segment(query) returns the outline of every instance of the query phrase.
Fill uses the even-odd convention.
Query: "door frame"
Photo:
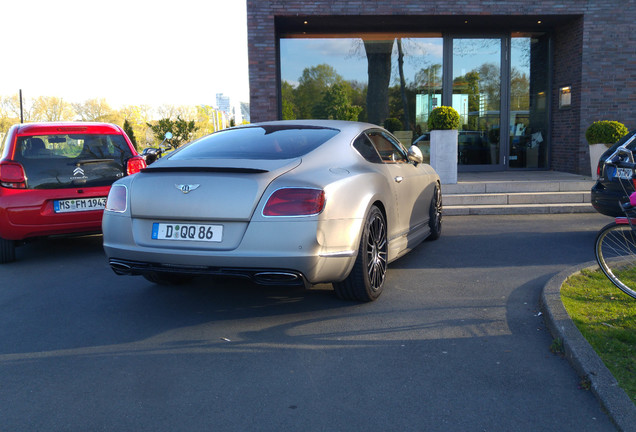
[[[510,67],[510,44],[511,38],[510,34],[496,33],[486,35],[470,33],[452,33],[443,35],[443,90],[442,95],[443,105],[452,106],[453,82],[453,40],[458,39],[500,39],[500,92],[499,147],[499,163],[486,165],[458,165],[458,172],[475,172],[504,171],[509,169],[509,129],[510,115],[509,111]]]

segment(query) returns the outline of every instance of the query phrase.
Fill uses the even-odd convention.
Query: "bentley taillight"
[[[314,215],[320,213],[324,209],[325,203],[325,195],[324,190],[307,188],[284,188],[276,191],[271,195],[267,202],[263,211],[263,215],[268,216],[301,216]]]
[[[13,162],[0,162],[0,185],[7,188],[22,189],[26,189],[26,176],[23,168],[21,164]]]
[[[120,213],[124,213],[127,208],[127,187],[123,185],[114,184],[111,188],[107,200],[105,210]]]

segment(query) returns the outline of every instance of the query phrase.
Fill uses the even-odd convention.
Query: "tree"
[[[371,123],[382,125],[389,114],[388,101],[388,90],[391,73],[391,59],[393,44],[393,40],[384,41],[364,40],[364,44],[368,66],[367,114],[368,120]]]
[[[356,121],[362,109],[360,106],[352,105],[351,100],[346,90],[346,85],[344,82],[334,84],[329,88],[325,92],[321,102],[316,108],[315,113],[317,118],[322,118],[336,120],[341,120]]]
[[[125,120],[127,120],[131,127],[135,136],[139,141],[138,145],[145,147],[152,144],[154,140],[152,130],[148,127],[147,122],[151,121],[153,110],[151,106],[147,105],[127,105],[119,110],[119,115]]]
[[[58,121],[69,121],[74,119],[75,113],[71,105],[60,98],[55,97],[39,96],[33,104],[34,118],[40,121],[45,121],[49,122]]]
[[[104,98],[99,99],[95,98],[93,99],[89,99],[82,103],[73,103],[72,105],[76,112],[82,121],[107,121],[107,117],[113,114],[113,111]]]
[[[286,81],[282,81],[281,86],[282,120],[293,120],[297,119],[297,108],[295,104],[295,95],[294,90],[291,84]]]
[[[295,103],[298,110],[298,118],[312,118],[314,108],[322,98],[324,92],[332,85],[344,79],[338,74],[332,66],[326,64],[322,64],[309,68],[305,68],[302,75],[299,80],[299,84],[295,91]]]
[[[15,95],[3,98],[2,100],[2,104],[7,113],[14,116],[19,122],[21,117],[20,100],[19,95],[15,93]],[[22,111],[23,116],[25,122],[29,122],[34,120],[34,101],[31,99],[23,98]]]
[[[190,106],[177,106],[168,104],[164,104],[157,108],[157,112],[161,118],[171,118],[169,119],[181,118],[189,121],[197,118],[197,112],[195,108]]]
[[[130,123],[127,119],[125,119],[123,125],[123,129],[126,134],[127,134],[136,150],[140,150],[139,149],[134,133],[134,131]]]
[[[510,96],[511,106],[511,110],[529,110],[530,104],[529,93],[530,95],[530,83],[528,77],[525,73],[521,73],[520,71],[513,67],[511,71]]]
[[[398,65],[400,80],[400,94],[403,107],[404,128],[407,130],[410,130],[409,108],[407,99],[406,90],[406,85],[405,81],[403,63],[404,65],[404,55],[402,47],[402,39],[398,37],[397,41],[398,53]]]
[[[184,143],[191,140],[195,131],[198,129],[194,120],[186,121],[177,116],[177,120],[173,120],[169,118],[162,118],[154,125],[148,123],[148,125],[152,130],[155,136],[155,138],[161,142],[164,139],[166,132],[171,132],[173,135],[171,139],[166,142],[174,149],[176,149]]]

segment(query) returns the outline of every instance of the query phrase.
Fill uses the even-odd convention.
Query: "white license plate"
[[[55,213],[77,212],[99,210],[104,210],[107,197],[98,197],[94,198],[71,199],[61,200],[54,200],[54,209]]]
[[[151,239],[166,240],[199,241],[210,242],[221,242],[223,233],[223,225],[176,223],[153,223]]]
[[[631,180],[633,172],[630,168],[617,168],[616,176],[621,179],[624,179]]]

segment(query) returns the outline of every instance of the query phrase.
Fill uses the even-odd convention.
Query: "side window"
[[[378,153],[369,139],[366,134],[362,134],[354,141],[353,146],[366,160],[372,163],[382,163],[382,159],[380,157]]]
[[[367,134],[369,138],[372,142],[384,163],[408,163],[408,158],[401,145],[393,140],[382,131],[368,131]]]

